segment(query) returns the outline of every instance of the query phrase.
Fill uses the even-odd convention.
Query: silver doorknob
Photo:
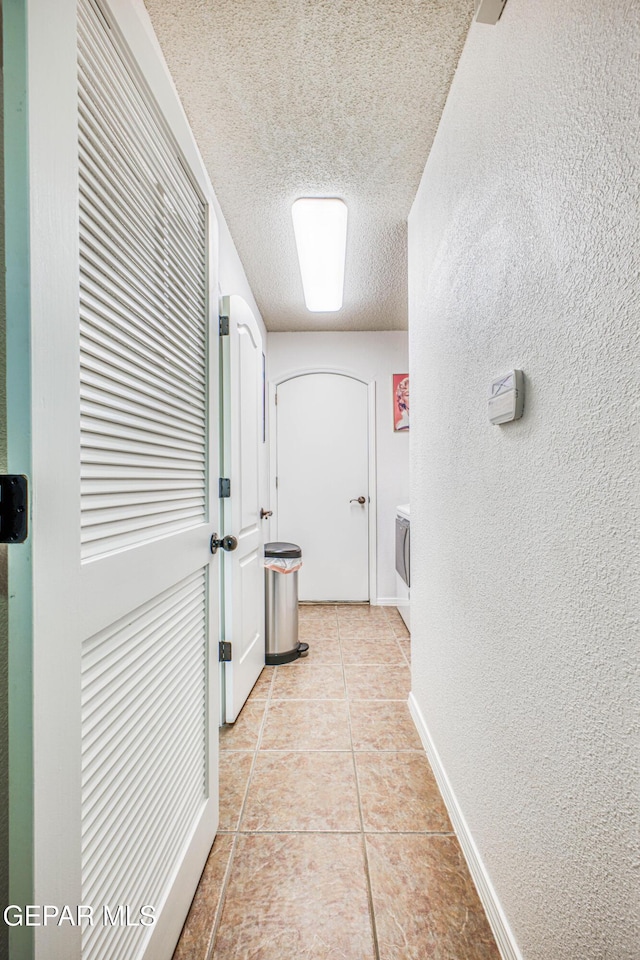
[[[271,517],[273,512],[270,510],[266,510],[262,508],[261,507],[260,514],[261,519],[265,519]]]
[[[364,505],[366,502],[366,498],[363,496],[359,496],[358,498],[354,498],[349,501],[350,503],[355,502],[360,503],[358,504]]]

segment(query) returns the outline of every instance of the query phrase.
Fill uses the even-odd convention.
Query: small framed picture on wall
[[[393,412],[394,432],[409,431],[409,374],[393,374]]]

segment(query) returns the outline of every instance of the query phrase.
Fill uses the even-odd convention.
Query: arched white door
[[[299,581],[299,599],[310,601],[367,601],[369,597],[369,519],[368,389],[366,384],[351,377],[332,373],[311,373],[291,378],[277,387],[277,539],[299,543],[303,552],[303,565]]]

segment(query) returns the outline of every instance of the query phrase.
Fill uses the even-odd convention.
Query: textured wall
[[[268,338],[268,374],[270,382],[275,382],[288,373],[316,369],[330,369],[347,371],[368,381],[375,380],[377,411],[377,596],[381,599],[395,598],[397,594],[395,567],[395,507],[408,501],[409,475],[409,436],[405,433],[393,433],[392,394],[392,374],[406,372],[408,363],[407,350],[407,333],[398,332],[321,333],[269,333]]]
[[[637,960],[640,948],[637,839],[639,822],[637,676],[640,588],[639,222],[640,136],[638,117],[640,62],[640,4],[635,0],[589,3],[580,0],[510,0],[498,26],[472,26],[409,221],[410,347],[412,382],[412,611],[414,692],[467,821],[526,960]],[[524,419],[501,428],[489,425],[485,400],[492,377],[519,366],[528,378]]]

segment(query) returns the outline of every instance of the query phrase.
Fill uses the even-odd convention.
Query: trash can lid
[[[265,557],[292,558],[297,558],[302,556],[301,547],[293,543],[285,542],[272,542],[264,545]]]

